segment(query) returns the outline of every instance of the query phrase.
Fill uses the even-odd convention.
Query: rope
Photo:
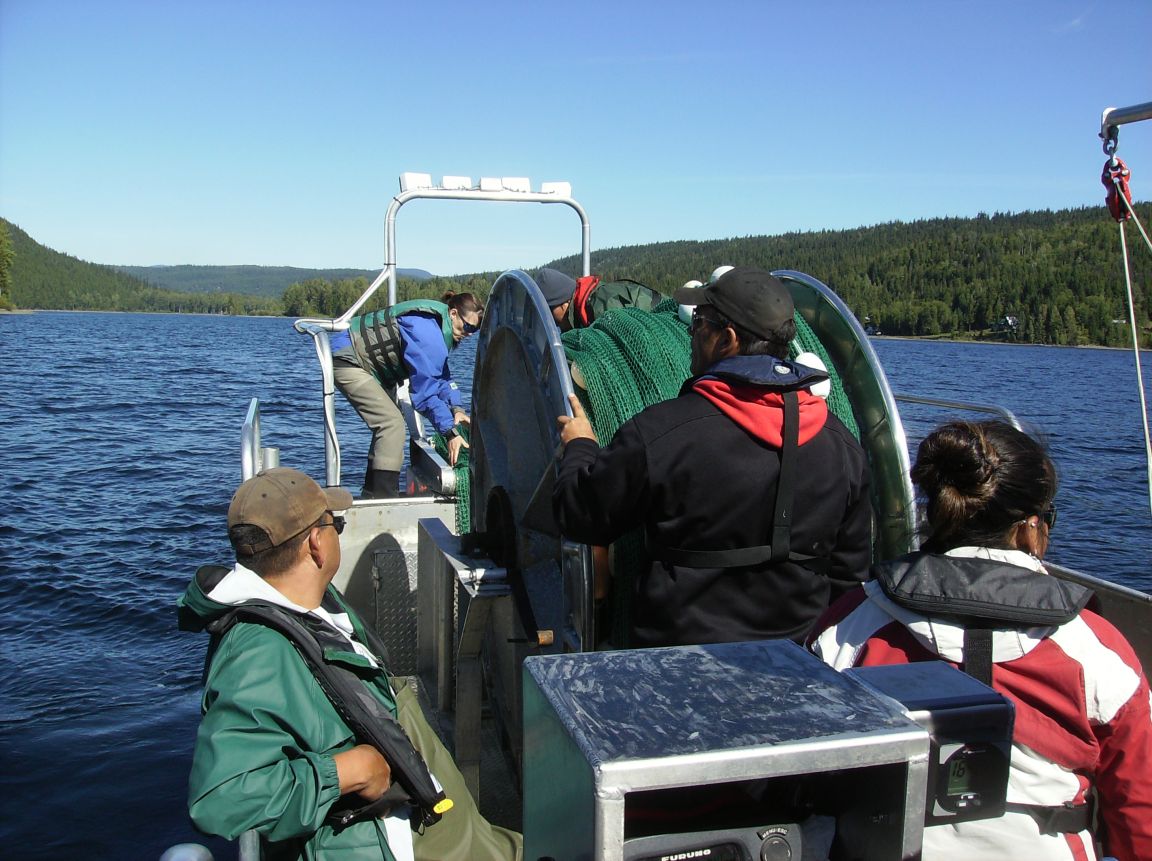
[[[1119,228],[1129,315],[1129,322],[1132,338],[1145,447],[1150,513],[1152,513],[1152,437],[1150,433],[1139,343],[1139,332],[1136,321],[1133,288],[1126,237],[1125,224],[1126,218],[1132,218],[1150,251],[1152,251],[1152,243],[1122,186],[1122,181],[1119,171],[1114,171],[1111,177],[1115,190],[1115,196],[1127,210],[1126,217],[1117,217]],[[1109,201],[1114,200],[1110,194]]]

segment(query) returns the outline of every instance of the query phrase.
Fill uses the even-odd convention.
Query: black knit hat
[[[539,271],[535,280],[549,308],[555,308],[571,300],[576,289],[576,281],[569,276],[557,270],[545,268]]]

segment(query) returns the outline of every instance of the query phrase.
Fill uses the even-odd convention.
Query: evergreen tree
[[[8,223],[0,220],[0,309],[5,309],[13,307],[10,296],[11,292],[11,268],[14,256],[14,252],[9,234]]]

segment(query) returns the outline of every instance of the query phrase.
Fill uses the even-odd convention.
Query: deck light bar
[[[560,197],[571,198],[572,194],[572,188],[571,183],[562,181],[555,181],[551,182],[542,182],[540,188],[540,192],[544,194],[554,194]]]
[[[434,187],[431,175],[427,173],[405,172],[400,174],[400,186],[402,192],[406,192],[421,189]]]

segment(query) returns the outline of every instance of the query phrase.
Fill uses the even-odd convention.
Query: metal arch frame
[[[574,198],[549,192],[488,191],[477,188],[455,189],[429,187],[404,191],[394,196],[387,211],[385,223],[385,264],[381,271],[355,302],[338,318],[299,318],[294,323],[295,330],[312,336],[322,373],[326,479],[327,486],[339,486],[341,479],[341,456],[335,421],[334,391],[331,352],[327,333],[347,330],[351,319],[386,280],[388,284],[388,305],[395,305],[397,300],[396,220],[400,207],[414,199],[438,199],[525,203],[558,204],[566,205],[577,213],[581,223],[581,245],[582,275],[590,275],[590,224],[586,211]],[[399,396],[404,399],[406,386],[401,389]],[[419,421],[413,420],[418,432]]]
[[[389,304],[396,304],[396,247],[395,226],[396,216],[403,205],[414,199],[467,200],[494,202],[519,202],[566,205],[573,209],[580,218],[582,230],[582,275],[590,275],[590,224],[586,213],[582,206],[573,198],[545,192],[485,191],[478,188],[464,189],[420,188],[399,193],[394,197],[387,212],[385,226],[385,266],[381,276],[387,278],[389,285]],[[339,319],[343,321],[351,317],[360,306],[371,294],[383,278],[378,277],[374,285]]]
[[[862,434],[872,470],[873,500],[887,503],[884,510],[879,510],[873,547],[880,558],[892,558],[916,548],[916,507],[906,435],[896,402],[879,359],[862,327],[850,309],[827,285],[810,275],[794,270],[775,270],[772,274],[788,284],[798,310],[827,350],[844,385]],[[829,321],[842,328],[839,334],[829,331]]]

